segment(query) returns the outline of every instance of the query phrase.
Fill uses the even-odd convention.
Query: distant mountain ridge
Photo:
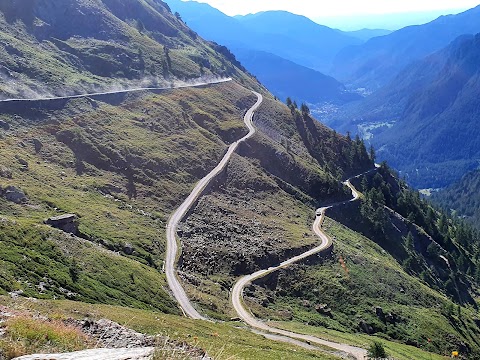
[[[193,1],[167,0],[168,4],[173,10],[179,13],[189,26],[205,38],[227,46],[246,67],[276,95],[284,100],[289,96],[299,101],[318,103],[328,102],[343,103],[355,98],[355,94],[347,94],[344,85],[319,71],[329,69],[332,60],[337,51],[347,45],[362,43],[362,40],[343,32],[320,25],[305,17],[282,11],[272,11],[244,16],[230,17],[207,4]]]
[[[253,74],[257,74],[257,78],[274,94],[278,97],[284,100],[288,97],[314,104],[328,102],[341,104],[360,99],[360,96],[356,94],[347,92],[345,86],[332,77],[328,76],[309,68],[297,64],[288,60],[266,52],[252,50],[238,49],[233,49],[233,51],[244,66]]]
[[[408,66],[390,83],[361,102],[351,106],[344,113],[335,116],[332,126],[355,132],[359,131],[364,136],[374,135],[371,141],[378,149],[378,155],[400,170],[410,183],[422,188],[443,187],[461,178],[467,171],[475,169],[480,161],[480,128],[477,123],[480,116],[478,95],[480,90],[480,35],[462,35],[446,48]]]
[[[480,6],[456,15],[442,16],[432,22],[422,25],[405,27],[388,35],[371,39],[364,44],[346,48],[337,55],[333,65],[331,74],[342,82],[356,86],[377,89],[391,81],[402,68],[408,65],[413,61],[420,59],[446,46],[457,37],[466,34],[475,34],[480,32]]]

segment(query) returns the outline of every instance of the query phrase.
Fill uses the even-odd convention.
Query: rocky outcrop
[[[46,224],[63,231],[69,233],[76,235],[78,234],[78,217],[74,214],[64,214],[56,217],[52,217],[44,221]]]
[[[18,204],[27,203],[28,199],[25,194],[22,190],[14,186],[6,186],[8,187],[2,189],[0,186],[0,195],[8,201]]]

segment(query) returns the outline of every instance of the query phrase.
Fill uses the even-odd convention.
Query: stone
[[[2,128],[4,130],[8,130],[10,129],[10,125],[6,122],[2,120],[0,120],[0,128]]]
[[[10,179],[12,178],[12,173],[11,169],[8,168],[4,166],[0,166],[0,177],[2,177]]]
[[[56,217],[52,217],[44,221],[44,223],[53,227],[61,230],[67,233],[70,233],[75,235],[78,234],[78,217],[74,214],[64,214]]]
[[[28,169],[29,165],[28,162],[17,155],[15,156],[19,164],[20,164],[26,169]]]
[[[43,146],[42,142],[40,140],[36,139],[32,139],[33,145],[34,143],[35,152],[38,153],[40,152]]]
[[[7,186],[6,188],[2,189],[0,187],[0,194],[8,201],[18,204],[26,203],[28,200],[24,192],[20,189],[14,186]]]
[[[124,253],[128,255],[132,255],[134,251],[133,245],[129,243],[126,243],[123,247],[123,249]]]
[[[368,324],[363,320],[361,320],[359,324],[359,329],[365,333],[369,335],[374,333],[374,329]]]
[[[319,313],[327,316],[332,317],[332,312],[331,308],[329,308],[327,304],[321,304],[315,306],[315,310]]]
[[[383,308],[377,306],[374,310],[376,315],[380,320],[385,321],[385,315],[383,309]]]

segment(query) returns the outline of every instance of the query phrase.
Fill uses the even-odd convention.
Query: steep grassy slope
[[[28,200],[25,204],[15,204],[0,197],[0,202],[3,216],[32,228],[31,238],[46,238],[49,231],[41,224],[44,218],[61,213],[76,213],[79,217],[79,235],[112,251],[118,252],[155,269],[161,269],[164,249],[164,227],[169,214],[183,199],[197,180],[212,168],[222,155],[225,147],[224,142],[231,142],[246,131],[243,127],[242,113],[254,99],[252,94],[235,84],[227,84],[207,89],[175,90],[158,95],[152,94],[132,95],[114,105],[100,101],[81,99],[69,101],[58,110],[48,110],[53,105],[47,102],[39,109],[19,108],[18,112],[3,113],[2,117],[11,129],[2,132],[0,187],[15,186],[25,192]],[[31,285],[32,292],[42,279],[40,275],[17,280],[15,290],[24,290]],[[9,262],[9,280],[17,274],[15,262],[8,254],[3,260]],[[77,239],[70,244],[63,241],[61,247],[77,247]],[[163,283],[162,275],[156,273],[159,280],[151,281],[161,287]],[[160,300],[155,306],[172,306],[169,299],[163,304]],[[64,296],[57,288],[49,295]],[[89,259],[78,257],[79,267]],[[36,152],[32,139],[42,145]],[[67,273],[58,273],[54,276],[69,277]],[[81,290],[89,293],[88,286]],[[74,286],[70,291],[78,292]],[[8,236],[2,241],[10,241]]]
[[[86,318],[93,320],[109,319],[141,333],[164,336],[172,341],[176,341],[203,349],[211,356],[217,359],[248,360],[264,359],[271,360],[283,359],[302,360],[331,360],[338,359],[338,357],[317,351],[308,351],[296,346],[265,339],[264,337],[238,327],[238,323],[218,323],[194,321],[183,317],[163,314],[163,313],[116,306],[83,304],[79,302],[43,300],[35,301],[22,299],[14,300],[4,297],[0,297],[0,306],[5,306],[9,311],[29,314],[59,321],[70,319],[82,320]],[[175,359],[179,358],[184,359],[190,358],[176,352],[160,352],[160,359]],[[161,343],[157,345],[161,350],[165,344]],[[94,343],[89,347],[95,347]],[[0,351],[2,345],[0,341]]]
[[[479,133],[477,121],[479,114],[478,103],[479,79],[478,63],[480,56],[480,36],[467,35],[457,39],[446,48],[406,68],[391,83],[343,113],[336,115],[331,125],[352,131],[358,131],[378,148],[378,156],[399,170],[412,185],[422,188],[434,188],[443,187],[461,178],[466,172],[477,168],[480,155]]]
[[[405,27],[388,35],[374,38],[361,45],[346,48],[337,55],[332,68],[332,75],[344,83],[352,84],[358,87],[365,87],[375,90],[389,83],[406,66],[445,47],[457,37],[466,34],[477,34],[480,30],[480,7],[477,7],[457,15],[442,16],[435,20],[423,25]]]
[[[293,320],[310,326],[306,331],[312,332],[316,326],[349,333],[364,333],[444,354],[458,349],[468,358],[476,358],[479,350],[478,297],[478,283],[473,276],[480,260],[473,255],[478,251],[479,241],[465,243],[462,236],[464,229],[456,223],[448,224],[425,204],[409,201],[411,214],[405,219],[399,213],[405,213],[403,198],[410,196],[407,190],[401,190],[386,176],[385,169],[380,169],[378,174],[370,179],[358,180],[357,188],[364,186],[364,199],[359,203],[333,209],[326,214],[338,221],[328,219],[324,227],[334,240],[334,251],[331,257],[319,264],[297,265],[261,281],[247,289],[247,302],[255,313],[264,318],[286,321]],[[390,211],[382,206],[383,192],[395,194],[398,200],[391,204],[392,198],[385,195]],[[377,198],[375,209],[369,209],[373,197]],[[418,358],[412,348],[412,358]],[[467,236],[469,242],[476,238]],[[443,231],[449,234],[444,238]],[[422,230],[416,224],[422,224]]]
[[[254,85],[253,81],[240,71],[240,66],[226,49],[211,44],[201,39],[180,20],[173,15],[167,5],[159,0],[117,0],[91,1],[81,0],[56,2],[51,0],[33,1],[23,1],[7,0],[0,3],[0,41],[2,45],[0,53],[0,76],[2,80],[0,94],[6,97],[30,97],[40,95],[59,95],[103,89],[149,85],[167,85],[175,79],[190,79],[202,76],[232,76]]]

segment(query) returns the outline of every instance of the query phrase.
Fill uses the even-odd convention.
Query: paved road
[[[167,243],[165,269],[168,284],[173,294],[185,315],[194,319],[200,319],[207,320],[192,305],[178,279],[175,269],[175,265],[179,252],[176,234],[178,225],[201,195],[210,182],[225,168],[234,152],[235,152],[239,144],[254,135],[256,131],[253,125],[253,119],[254,113],[263,102],[263,98],[261,94],[254,92],[258,100],[245,114],[244,121],[249,130],[248,134],[239,140],[230,145],[225,155],[215,169],[199,181],[188,197],[174,213],[170,218],[167,227]]]
[[[195,83],[189,84],[188,83],[184,84],[165,87],[144,87],[131,89],[102,92],[83,94],[66,96],[56,97],[44,97],[32,98],[20,99],[22,98],[0,100],[0,103],[30,102],[36,101],[55,100],[64,100],[82,98],[97,96],[118,94],[138,92],[145,91],[151,91],[162,90],[175,89],[197,87],[222,83],[232,81],[232,78],[223,78],[225,79],[220,79],[208,81],[199,81]]]
[[[354,188],[349,179],[343,183],[350,188],[352,192],[352,199],[347,201],[337,203],[321,208],[316,211],[316,218],[313,224],[313,231],[320,237],[321,241],[320,245],[304,253],[283,262],[280,265],[263,270],[258,271],[250,275],[245,276],[239,279],[233,288],[231,298],[232,304],[238,315],[245,323],[254,328],[272,334],[276,334],[282,337],[279,341],[286,341],[290,338],[292,344],[298,344],[298,340],[303,341],[310,345],[315,344],[326,346],[352,355],[357,359],[365,359],[367,353],[365,349],[324,340],[313,336],[296,333],[271,327],[265,323],[255,318],[251,312],[244,307],[243,300],[243,292],[245,287],[252,282],[280,269],[288,267],[292,264],[324,251],[332,246],[332,241],[322,229],[321,226],[325,218],[325,212],[329,209],[333,207],[346,204],[346,203],[356,201],[360,195],[358,191]],[[356,176],[354,177],[359,177],[374,170],[374,169]]]

